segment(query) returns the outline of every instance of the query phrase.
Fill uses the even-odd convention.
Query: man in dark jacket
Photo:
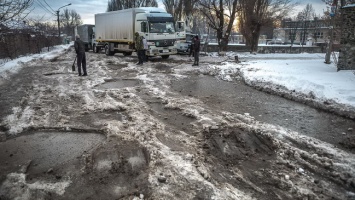
[[[144,60],[145,60],[145,53],[143,40],[143,36],[140,36],[138,32],[136,32],[135,35],[135,46],[137,53],[137,54],[139,61],[137,64],[138,65],[142,65]]]
[[[199,59],[200,45],[200,41],[198,36],[197,34],[194,38],[194,43],[193,41],[192,47],[194,55],[194,64],[191,66],[198,66],[199,64]]]
[[[194,58],[193,50],[194,40],[194,36],[193,38],[192,36],[190,45],[189,50],[189,57],[191,57],[191,54]]]
[[[77,64],[79,75],[80,76],[87,76],[86,65],[85,45],[82,40],[81,40],[79,35],[76,35],[76,39],[74,45],[77,56]],[[81,72],[81,66],[83,70],[83,75]]]

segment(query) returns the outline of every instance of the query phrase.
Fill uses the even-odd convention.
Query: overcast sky
[[[55,21],[57,17],[50,13],[56,11],[61,7],[70,3],[73,4],[65,8],[69,9],[74,10],[81,16],[84,24],[94,24],[94,14],[101,13],[105,12],[107,8],[107,4],[108,0],[35,0],[34,9],[31,14],[31,18],[40,19],[47,21]],[[316,10],[317,14],[321,14],[326,8],[325,3],[320,0],[298,0],[301,5],[294,9],[296,13],[304,8],[307,3],[311,3]],[[161,0],[158,0],[159,7],[165,8],[162,3]],[[60,11],[62,12],[64,8],[61,8]]]

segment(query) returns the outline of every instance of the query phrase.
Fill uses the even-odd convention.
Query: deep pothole
[[[97,86],[98,89],[120,89],[130,87],[134,87],[139,85],[139,80],[133,79],[107,79],[106,78],[105,83],[102,84]]]
[[[36,132],[32,134],[24,135],[15,138],[9,139],[1,143],[0,159],[3,164],[0,167],[0,175],[3,176],[9,173],[17,171],[24,165],[31,161],[31,164],[28,168],[28,173],[36,173],[45,172],[56,166],[67,163],[85,153],[89,153],[107,138],[103,134],[93,133],[58,132],[51,132],[43,131],[41,132]]]

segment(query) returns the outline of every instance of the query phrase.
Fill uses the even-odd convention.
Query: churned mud
[[[53,59],[40,59],[29,62],[16,74],[1,81],[0,110],[0,139],[0,199],[216,199],[355,199],[355,179],[354,132],[355,124],[353,120],[323,111],[248,87],[236,74],[233,80],[228,82],[221,80],[208,64],[217,65],[229,59],[201,57],[200,67],[192,67],[191,58],[186,56],[172,56],[168,59],[153,58],[142,66],[136,66],[137,59],[134,55],[126,57],[119,55],[108,57],[103,54],[87,53],[88,77],[80,77],[70,69],[75,53],[70,49]]]

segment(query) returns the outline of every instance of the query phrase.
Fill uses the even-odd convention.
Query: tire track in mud
[[[341,199],[350,197],[346,191],[353,191],[354,189],[352,181],[353,177],[348,173],[346,169],[331,169],[332,162],[327,158],[311,156],[306,153],[308,149],[303,150],[299,150],[299,144],[295,147],[289,146],[293,149],[294,157],[287,159],[296,160],[292,162],[285,162],[280,161],[276,152],[282,152],[285,147],[280,148],[276,148],[268,141],[260,138],[260,136],[251,136],[258,132],[248,131],[244,134],[249,137],[232,137],[230,140],[223,138],[220,133],[217,137],[215,130],[214,134],[205,134],[205,142],[200,148],[206,149],[204,162],[209,161],[210,167],[217,164],[220,170],[212,169],[207,170],[215,172],[213,178],[217,179],[218,175],[223,174],[233,174],[228,172],[228,168],[234,168],[229,165],[239,165],[238,171],[241,170],[245,177],[238,180],[243,180],[242,185],[249,186],[255,192],[260,193],[253,196],[259,199],[274,199],[305,198],[324,198]],[[337,174],[342,174],[344,180],[331,178],[327,170],[335,171],[339,170]],[[234,157],[225,152],[225,148],[232,146],[231,151],[238,157]],[[290,175],[297,182],[302,183],[305,188],[296,185],[290,181]],[[304,169],[309,170],[313,177],[317,177],[316,179],[308,178],[309,174],[304,174]],[[253,145],[245,145],[245,141],[259,141]],[[243,161],[240,157],[242,155],[246,157],[250,157],[250,160]],[[244,145],[238,148],[234,148],[236,143],[240,145]],[[254,152],[250,150],[251,146],[255,148]],[[223,180],[223,176],[219,176],[219,180]],[[235,180],[231,184],[236,186]],[[212,173],[206,177],[211,178]],[[263,146],[268,147],[258,149]],[[354,164],[349,163],[349,167]],[[283,170],[283,174],[278,172]],[[232,162],[238,160],[235,164]],[[225,177],[224,181],[228,182]],[[217,127],[212,130],[219,129]],[[286,141],[278,141],[283,143]],[[324,173],[328,174],[324,177]],[[310,189],[304,190],[309,187]]]
[[[70,181],[70,186],[61,194],[40,190],[33,190],[32,196],[55,199],[82,198],[97,198],[124,199],[142,196],[146,199],[320,199],[342,199],[354,197],[347,192],[354,192],[352,172],[353,161],[346,162],[345,158],[354,156],[340,150],[335,150],[319,141],[304,137],[278,126],[261,123],[249,116],[214,109],[196,96],[184,96],[171,89],[168,84],[178,76],[199,73],[197,69],[184,69],[183,65],[162,64],[172,66],[165,70],[159,62],[150,62],[140,69],[132,64],[133,58],[116,56],[108,58],[101,54],[88,54],[89,76],[84,78],[75,76],[70,70],[71,65],[65,66],[56,65],[41,72],[41,77],[34,89],[35,97],[31,97],[28,104],[35,110],[33,123],[37,126],[54,127],[70,127],[77,130],[101,130],[108,138],[90,153],[83,153],[77,160],[64,164],[53,169],[55,173],[32,178],[36,180],[49,180],[57,183],[56,177]],[[61,59],[55,60],[64,65],[73,56],[69,52]],[[126,80],[138,80],[137,84],[130,85],[120,84]],[[106,83],[110,83],[111,87],[100,87]],[[45,116],[49,112],[54,116]]]

